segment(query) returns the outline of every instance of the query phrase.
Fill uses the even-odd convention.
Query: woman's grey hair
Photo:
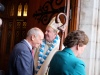
[[[81,30],[77,30],[70,32],[67,36],[64,42],[64,46],[68,47],[69,48],[74,47],[72,46],[78,45],[82,47],[83,45],[87,45],[87,44],[89,40],[89,39],[85,32]]]
[[[39,28],[35,27],[33,28],[32,28],[27,32],[27,36],[30,36],[34,34],[37,38],[39,35],[41,30]]]

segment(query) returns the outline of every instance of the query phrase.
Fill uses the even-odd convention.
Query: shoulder
[[[85,67],[85,65],[84,61],[78,58],[77,59],[77,65],[79,65]]]
[[[23,40],[23,41],[20,42],[15,45],[14,49],[27,49],[28,47],[27,43]]]
[[[62,51],[58,51],[54,54],[53,58],[56,59],[54,58],[59,59],[61,57],[63,57],[64,53],[63,55]]]
[[[20,42],[14,46],[12,54],[13,52],[14,54],[15,55],[21,55],[26,54],[30,54],[30,51],[28,46],[23,42]]]
[[[79,74],[82,75],[86,75],[85,66],[85,64],[82,60],[78,59],[77,58],[77,62],[76,62],[74,70],[75,70],[74,73],[75,75]]]

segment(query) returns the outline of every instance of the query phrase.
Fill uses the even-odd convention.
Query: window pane
[[[23,16],[27,16],[28,7],[27,2],[24,6],[24,9]]]
[[[10,12],[10,16],[14,16],[14,5],[12,5]]]
[[[18,12],[17,16],[21,16],[22,10],[22,5],[21,2],[18,6]]]

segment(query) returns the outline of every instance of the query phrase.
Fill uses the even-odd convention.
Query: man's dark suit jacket
[[[9,65],[9,75],[34,75],[34,64],[33,66],[34,63],[31,51],[28,44],[27,44],[25,40],[22,41],[16,45],[15,46],[11,55]]]

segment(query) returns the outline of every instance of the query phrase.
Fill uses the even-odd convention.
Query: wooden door
[[[28,10],[27,11],[28,4],[28,0],[14,0],[16,1],[12,0],[8,1],[4,0],[3,1],[5,7],[5,11],[2,13],[0,13],[0,15],[3,20],[3,24],[0,30],[1,30],[0,43],[0,70],[4,70],[6,74],[8,70],[8,64],[10,53],[11,53],[13,48],[15,44],[19,42],[23,39],[24,39],[26,35],[27,19],[27,14],[26,14]]]
[[[35,27],[36,26],[40,28],[45,32],[45,29],[48,24],[52,18],[53,17],[57,15],[58,13],[62,12],[66,13],[67,11],[67,0],[35,0],[37,1],[33,0],[30,0],[29,3],[29,10],[28,11],[29,13],[28,18],[29,16],[28,21],[28,25],[29,23],[28,29],[32,28],[30,27]]]

